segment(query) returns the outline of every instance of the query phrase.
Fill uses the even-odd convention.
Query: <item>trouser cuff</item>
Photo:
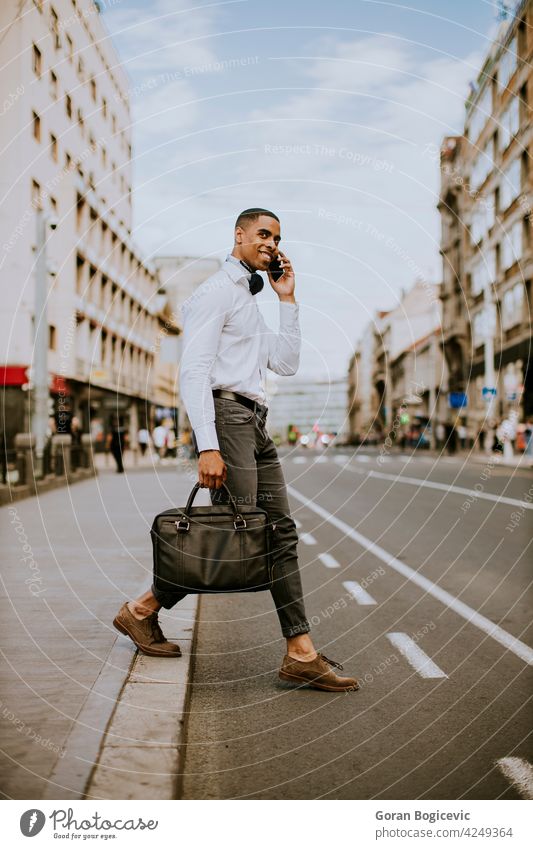
[[[299,634],[306,633],[310,632],[311,628],[309,623],[306,619],[305,621],[297,625],[292,626],[288,628],[282,628],[282,633],[284,637],[289,638],[295,636]]]

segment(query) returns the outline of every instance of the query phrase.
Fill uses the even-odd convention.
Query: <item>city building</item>
[[[446,137],[441,148],[441,197],[443,276],[441,297],[443,305],[443,345],[449,373],[448,391],[457,401],[449,409],[449,420],[455,420],[459,411],[475,435],[493,428],[497,421],[514,416],[518,422],[533,418],[533,379],[531,367],[531,307],[533,267],[531,213],[533,174],[531,166],[533,86],[533,0],[523,0],[507,11],[468,98],[463,137]]]
[[[368,323],[363,332],[349,365],[348,384],[348,405],[349,437],[352,442],[376,441],[393,430],[395,434],[413,427],[424,428],[430,418],[438,420],[445,416],[445,401],[439,390],[446,372],[446,367],[439,342],[441,329],[439,287],[418,278],[409,292],[402,292],[400,302],[394,309],[377,311],[373,321]],[[401,428],[397,425],[401,416]]]
[[[322,433],[336,433],[341,440],[348,432],[348,422],[346,406],[348,388],[347,379],[333,379],[329,381],[315,381],[307,379],[291,377],[274,377],[269,375],[267,386],[267,395],[269,399],[268,430],[271,435],[279,435],[282,439],[286,439],[288,426],[292,424],[297,427],[302,435],[312,432],[314,426]]]
[[[9,445],[15,432],[28,429],[31,389],[35,374],[34,345],[37,322],[48,323],[48,374],[51,410],[67,425],[74,414],[101,445],[115,417],[120,417],[135,440],[136,429],[153,394],[154,348],[160,324],[157,296],[159,281],[155,265],[145,261],[132,241],[131,154],[131,120],[128,99],[128,80],[99,14],[98,5],[90,0],[55,0],[51,2],[4,0],[0,7],[3,69],[0,79],[0,103],[2,107],[0,172],[2,241],[0,263],[0,358],[5,386],[6,432]],[[47,311],[35,316],[36,286],[43,286]],[[49,219],[45,239],[36,232],[40,212]],[[47,265],[44,275],[37,271],[44,244]]]

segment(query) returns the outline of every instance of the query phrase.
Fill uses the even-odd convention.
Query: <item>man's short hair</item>
[[[280,220],[278,216],[271,211],[263,208],[251,208],[245,210],[240,213],[236,221],[235,226],[236,227],[240,226],[245,227],[249,224],[258,219],[262,214],[273,218],[279,222]]]

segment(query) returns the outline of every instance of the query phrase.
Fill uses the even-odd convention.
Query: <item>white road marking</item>
[[[371,458],[367,455],[355,455],[355,459],[360,462],[369,463]]]
[[[471,624],[485,633],[528,664],[533,666],[533,649],[451,594],[394,556],[310,499],[292,487],[288,486],[289,493],[311,510],[337,528],[344,534],[358,543],[397,572],[410,580]]]
[[[302,525],[301,521],[293,517],[294,522],[297,529],[301,528],[302,526]]]
[[[398,632],[394,632],[386,635],[389,640],[404,657],[420,676],[424,678],[446,678],[448,677],[414,641],[411,637],[404,633]]]
[[[314,463],[325,463],[329,460],[328,459],[327,457],[323,455],[319,455],[314,461]]]
[[[345,465],[346,461],[350,459],[351,458],[347,455],[336,455],[333,461],[337,464],[341,465]]]
[[[326,553],[320,553],[318,556],[322,563],[328,568],[340,568],[340,565],[336,559],[329,553],[325,552]]]
[[[375,599],[357,582],[353,581],[347,581],[342,583],[343,585],[353,598],[361,605],[367,606],[368,605],[375,605],[376,603]]]
[[[392,474],[377,472],[370,469],[368,476],[392,481],[403,484],[428,487],[429,488],[465,495],[475,499],[481,499],[503,504],[507,504],[533,510],[533,502],[527,502],[516,499],[496,495],[489,493],[480,492],[462,487],[421,479]]]
[[[500,759],[496,762],[504,775],[510,782],[521,796],[526,799],[533,799],[533,767],[529,762],[524,759],[516,757],[507,757]]]
[[[298,464],[304,464],[308,461],[308,457],[299,456],[297,456],[293,458],[293,463]]]
[[[312,534],[308,533],[302,533],[299,538],[304,544],[309,545],[313,545],[317,544],[317,540],[316,539]]]

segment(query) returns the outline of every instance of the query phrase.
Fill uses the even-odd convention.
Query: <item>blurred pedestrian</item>
[[[139,446],[141,454],[144,458],[150,442],[150,438],[149,431],[145,428],[140,428],[138,432],[137,439]]]
[[[162,423],[154,428],[152,436],[153,443],[156,451],[158,455],[159,459],[163,459],[165,455],[166,446],[167,442],[167,431],[166,427]]]
[[[71,464],[72,470],[81,467],[82,433],[81,424],[79,419],[77,416],[73,416],[70,424],[71,442]]]
[[[117,473],[124,473],[123,455],[126,445],[126,430],[119,417],[114,417],[112,421],[109,445],[110,451],[114,458],[117,466]]]

